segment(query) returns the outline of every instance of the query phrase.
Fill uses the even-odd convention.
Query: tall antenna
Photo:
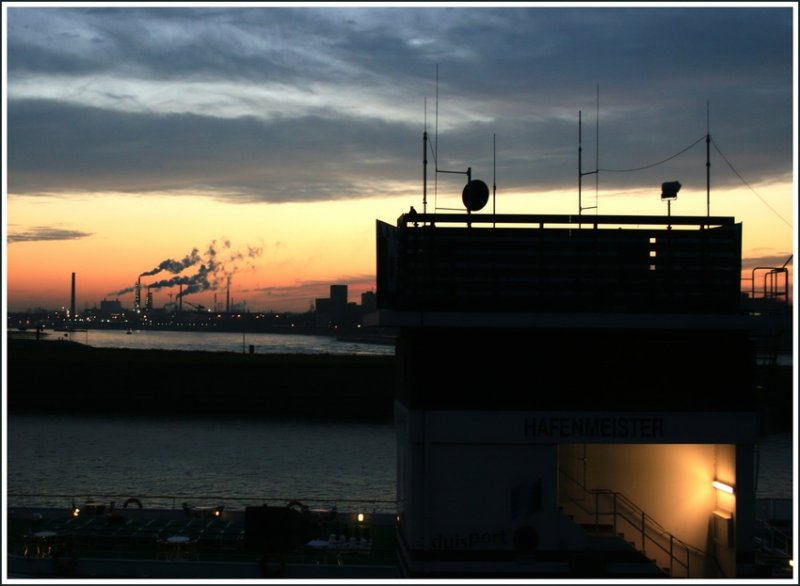
[[[439,82],[439,68],[437,63],[436,68],[436,122],[434,154],[435,170],[436,181],[435,190],[438,189],[438,173],[459,174],[463,174],[467,176],[467,183],[471,183],[471,175],[472,171],[470,166],[466,171],[443,170],[438,167],[438,106],[439,98],[438,100],[439,92],[438,88]],[[440,209],[435,202],[435,208],[436,210]],[[468,207],[468,213],[471,211]]]
[[[427,126],[427,98],[425,98],[424,105],[425,114],[424,119],[425,120],[423,138],[423,213],[427,213],[427,145],[428,141]]]
[[[435,168],[438,169],[438,132],[439,110],[439,66],[437,62],[436,66],[435,85],[435,132],[434,155]],[[436,211],[438,203],[438,173],[435,173],[435,183],[434,187],[435,195],[435,201],[434,205]]]
[[[579,202],[579,215],[581,215],[584,210],[592,209],[592,207],[584,207],[582,204],[582,178],[586,175],[598,174],[600,168],[596,168],[594,171],[584,172],[582,170],[582,113],[579,109],[579,130],[578,153],[579,189],[578,188]]]
[[[493,209],[493,215],[497,214],[496,213],[496,134],[493,134],[493,189],[492,193]],[[493,222],[493,228],[495,225]]]
[[[596,194],[595,205],[584,207],[582,204],[582,177],[586,175],[599,175],[599,84],[597,85],[596,128],[596,167],[594,171],[582,172],[582,113],[579,109],[578,156],[578,164],[579,186],[578,192],[579,206],[579,216],[584,210],[597,209],[597,203],[599,184],[598,178],[596,178]]]
[[[710,217],[710,165],[711,167],[710,158],[710,101],[707,99],[707,123],[706,146],[706,171],[707,193],[707,216]]]
[[[596,163],[595,167],[597,171],[595,175],[596,185],[595,206],[586,209],[597,209],[598,205],[599,191],[599,113],[600,99],[599,82],[596,88],[596,159]]]

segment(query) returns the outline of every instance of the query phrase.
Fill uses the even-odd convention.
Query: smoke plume
[[[262,255],[263,247],[247,245],[244,250],[233,249],[229,239],[222,239],[221,241],[213,240],[206,246],[202,254],[198,248],[194,248],[180,260],[169,258],[160,262],[156,267],[140,274],[138,278],[157,275],[162,272],[170,273],[176,276],[149,283],[142,283],[142,286],[153,290],[182,286],[182,291],[176,294],[176,298],[208,290],[214,290],[227,285],[228,279],[243,268],[254,267],[254,261]],[[135,290],[136,284],[108,294],[116,296],[127,294]],[[196,271],[189,273],[185,272],[196,267]]]
[[[140,274],[140,276],[151,276],[163,271],[167,271],[174,274],[178,274],[185,269],[194,265],[201,261],[197,248],[194,248],[191,253],[185,256],[182,260],[178,261],[171,259],[167,259],[163,261],[155,268]]]

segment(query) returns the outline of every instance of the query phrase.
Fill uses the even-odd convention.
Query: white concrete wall
[[[735,511],[735,497],[727,495],[721,496],[711,483],[717,476],[735,483],[735,446],[704,444],[621,444],[615,445],[586,445],[586,483],[588,488],[607,489],[621,492],[676,537],[704,551],[709,549],[709,524],[714,510],[722,507]],[[721,499],[731,501],[722,504]]]

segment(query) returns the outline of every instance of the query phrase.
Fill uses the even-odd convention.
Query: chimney
[[[141,279],[140,276],[137,280],[135,287],[135,301],[134,299],[135,308],[138,312],[141,306]]]
[[[76,276],[75,272],[72,272],[71,277],[71,293],[70,312],[70,316],[69,314],[70,319],[75,319],[76,293]]]
[[[226,313],[230,313],[231,309],[230,304],[230,285],[231,279],[230,274],[227,279],[227,284],[226,305]]]
[[[182,284],[179,284],[178,305],[178,313],[182,313],[182,296],[183,298],[182,289]]]

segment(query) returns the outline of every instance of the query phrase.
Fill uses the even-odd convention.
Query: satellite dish
[[[480,180],[472,180],[467,183],[462,192],[462,201],[468,211],[477,211],[483,208],[489,200],[489,189],[486,183]]]

